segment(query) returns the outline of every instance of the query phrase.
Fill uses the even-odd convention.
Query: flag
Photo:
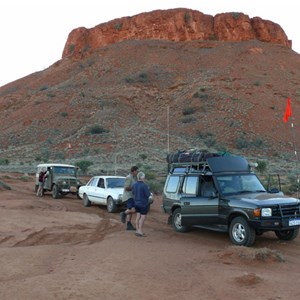
[[[284,122],[287,122],[290,116],[291,118],[292,114],[291,106],[290,102],[290,98],[288,98],[287,100],[286,111],[285,109],[284,119],[283,117]]]

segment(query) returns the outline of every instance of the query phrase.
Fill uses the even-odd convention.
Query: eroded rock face
[[[242,13],[226,13],[218,14],[214,17],[210,15],[206,15],[198,11],[186,9],[172,9],[170,10],[158,10],[147,13],[138,14],[132,17],[125,17],[95,26],[94,28],[88,29],[82,27],[75,29],[70,33],[62,54],[63,58],[68,56],[79,59],[91,53],[94,49],[125,40],[132,40],[155,39],[177,41],[200,40],[241,41],[255,39],[266,42],[281,44],[291,49],[291,44],[282,28],[276,23],[256,17],[252,18]]]

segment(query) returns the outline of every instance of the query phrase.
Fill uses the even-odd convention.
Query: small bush
[[[184,108],[182,113],[184,114],[182,115],[191,115],[192,114],[197,110],[193,107],[186,107],[188,108]]]
[[[108,130],[99,125],[95,125],[91,127],[90,130],[90,134],[100,134],[107,133],[108,131]]]
[[[50,87],[46,86],[42,86],[40,89],[40,91],[46,90]]]
[[[191,17],[189,13],[187,11],[184,15],[184,21],[185,23],[189,23],[191,19]]]
[[[236,148],[239,149],[247,148],[249,145],[248,141],[244,138],[246,137],[238,137],[236,140]]]
[[[7,158],[3,159],[5,158],[1,159],[0,160],[0,165],[8,165],[9,164],[9,160]]]
[[[240,13],[236,12],[232,12],[231,15],[233,18],[234,19],[236,20],[239,19],[240,15]]]
[[[120,31],[122,29],[123,25],[123,23],[116,23],[114,26],[115,30]]]
[[[51,98],[55,97],[57,96],[53,93],[48,93],[47,96]]]
[[[69,52],[72,54],[75,50],[75,45],[74,44],[70,44],[69,48]]]
[[[62,112],[59,114],[63,117],[67,117],[68,115],[68,113],[66,112]]]
[[[80,168],[84,175],[85,174],[86,174],[88,169],[92,164],[93,166],[93,162],[86,160],[82,160],[77,162],[76,163],[75,165]]]
[[[267,162],[265,161],[259,161],[257,162],[258,166],[256,168],[257,171],[261,173],[265,172],[267,169]]]
[[[193,117],[191,116],[187,116],[189,117],[186,117],[182,119],[182,123],[186,124],[187,123],[191,123],[197,120]]]

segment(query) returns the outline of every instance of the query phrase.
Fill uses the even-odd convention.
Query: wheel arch
[[[230,224],[234,218],[239,217],[244,217],[247,222],[249,219],[248,215],[243,211],[234,211],[232,212],[231,212],[227,219],[227,224],[230,225]]]

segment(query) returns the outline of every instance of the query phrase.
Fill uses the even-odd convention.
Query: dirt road
[[[84,208],[80,200],[70,196],[56,201],[49,194],[42,198],[36,197],[33,191],[33,178],[25,177],[21,174],[0,174],[0,180],[10,186],[12,191],[0,186],[0,218],[1,222],[0,237],[0,299],[31,299],[146,299],[201,299],[205,300],[224,299],[265,299],[269,300],[290,299],[300,299],[300,236],[290,242],[280,242],[272,232],[257,238],[254,247],[250,248],[232,246],[227,234],[197,229],[185,234],[176,233],[166,222],[167,218],[160,209],[161,198],[157,196],[144,226],[148,237],[136,237],[133,232],[127,232],[119,219],[119,214],[109,214],[104,207],[93,206]]]

